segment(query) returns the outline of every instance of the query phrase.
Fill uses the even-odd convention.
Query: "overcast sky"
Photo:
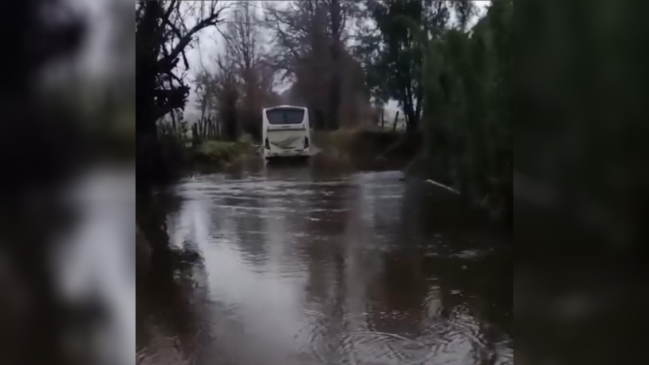
[[[116,22],[107,15],[107,6],[113,2],[129,2],[133,0],[65,0],[69,3],[74,4],[75,8],[80,11],[88,22],[89,32],[84,50],[80,58],[80,64],[84,71],[91,76],[100,77],[110,75],[111,67],[114,68],[109,48],[110,35],[115,33]],[[211,27],[198,32],[193,47],[187,49],[186,53],[190,67],[187,73],[188,80],[191,90],[186,110],[186,117],[191,120],[196,117],[197,110],[193,79],[195,74],[204,67],[213,72],[215,67],[214,58],[224,50],[224,40],[217,29]],[[490,1],[476,1],[481,16],[484,13]],[[257,5],[253,7],[260,15],[263,15],[262,5],[263,1],[253,1],[251,2]],[[275,86],[276,91],[281,92],[288,88],[291,84],[283,83]],[[394,113],[397,107],[395,101],[391,101],[387,107]],[[231,12],[227,9],[224,13],[224,20],[228,22]],[[281,6],[290,1],[273,1]],[[223,1],[223,5],[228,5],[232,1]],[[193,23],[196,19],[189,19],[188,22]],[[225,24],[221,24],[219,28],[224,29]],[[188,4],[195,1],[184,1]],[[271,36],[262,34],[262,37]],[[205,6],[208,2],[203,2]]]
[[[191,88],[190,94],[185,111],[186,119],[191,120],[198,117],[198,108],[193,79],[195,74],[204,68],[215,72],[215,66],[214,59],[220,54],[224,53],[224,39],[217,29],[211,28],[202,30],[196,37],[196,43],[194,47],[186,52],[190,69],[188,82]],[[263,10],[261,9],[263,1],[250,1],[258,5],[252,8],[262,16]],[[224,11],[224,21],[228,21],[232,12],[229,9]],[[226,24],[220,25],[221,30],[225,29]],[[223,1],[224,5],[232,2],[227,1]],[[288,1],[278,1],[285,4]]]
[[[187,56],[190,67],[189,74],[191,80],[196,72],[204,67],[210,70],[214,70],[214,64],[213,60],[216,56],[224,51],[224,41],[217,29],[211,28],[202,31],[198,34],[195,47],[187,51]],[[185,113],[187,119],[190,120],[197,118],[196,96],[194,91],[193,80],[188,81],[192,88],[187,105]],[[474,1],[479,9],[479,16],[475,17],[474,22],[485,13],[486,9],[490,2],[491,1]],[[396,101],[391,100],[385,108],[389,109],[389,114],[394,114],[398,109]],[[281,92],[287,89],[291,85],[286,83],[275,86],[276,91]],[[259,15],[263,15],[262,5],[263,1],[250,1],[259,5],[255,8]],[[225,13],[225,20],[227,21],[229,16],[231,13]],[[276,3],[287,3],[290,1],[273,1]]]

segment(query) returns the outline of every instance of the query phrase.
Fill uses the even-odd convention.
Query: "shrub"
[[[215,141],[211,140],[209,141],[205,141],[199,144],[194,153],[194,159],[196,162],[213,164],[221,164],[229,162],[234,159],[238,153],[238,147],[236,142],[232,142]]]
[[[255,146],[251,143],[252,139],[249,135],[243,135],[238,141],[232,142],[209,140],[201,142],[194,150],[194,162],[219,166],[232,162],[239,157],[251,153],[255,151]]]

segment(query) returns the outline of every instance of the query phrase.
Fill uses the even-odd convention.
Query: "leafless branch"
[[[200,31],[210,26],[215,26],[222,22],[221,16],[222,12],[229,6],[225,6],[217,7],[218,1],[212,0],[209,5],[209,11],[205,13],[201,2],[200,12],[202,16],[197,23],[183,34],[177,27],[173,25],[169,18],[165,19],[166,24],[170,25],[174,33],[178,39],[178,42],[173,49],[169,52],[168,56],[164,57],[160,62],[168,62],[177,57],[182,53],[192,40],[194,35]],[[177,2],[177,6],[181,3]]]

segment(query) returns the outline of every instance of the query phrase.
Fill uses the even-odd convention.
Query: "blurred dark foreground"
[[[514,146],[514,195],[518,198],[513,208],[516,248],[515,286],[516,350],[517,364],[616,364],[645,363],[648,319],[646,311],[647,291],[644,283],[647,241],[646,221],[649,178],[647,167],[649,125],[646,118],[647,72],[647,23],[643,16],[648,9],[646,3],[598,1],[581,2],[537,1],[517,2],[516,119]]]
[[[0,168],[2,179],[0,186],[0,364],[117,364],[134,362],[131,349],[134,315],[134,290],[129,291],[129,282],[133,280],[131,256],[126,249],[133,244],[134,230],[134,172],[130,165],[134,124],[132,67],[129,67],[128,40],[132,38],[132,9],[128,1],[75,2],[28,0],[4,3],[0,7],[0,36],[3,46],[3,66],[0,71]],[[102,31],[112,40],[103,49],[93,46]],[[97,23],[98,15],[107,20],[101,28]],[[128,36],[121,34],[120,28],[127,28]]]
[[[514,236],[516,241],[515,290],[516,363],[531,364],[619,364],[644,362],[647,331],[645,268],[648,170],[647,157],[646,89],[649,84],[647,69],[647,2],[566,2],[533,0],[516,3],[517,40],[515,158]],[[114,364],[135,362],[134,303],[132,248],[134,233],[133,171],[129,164],[132,155],[133,123],[132,57],[124,50],[109,53],[125,56],[105,63],[103,77],[89,77],[86,65],[97,63],[84,57],[94,21],[87,10],[62,11],[61,3],[53,0],[8,1],[0,5],[0,24],[4,66],[0,68],[0,172],[0,364]],[[103,14],[127,34],[118,45],[133,42],[131,2],[111,1]]]

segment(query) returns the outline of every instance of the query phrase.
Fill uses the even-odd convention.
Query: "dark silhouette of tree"
[[[217,81],[214,75],[204,68],[198,74],[195,81],[195,89],[198,99],[197,103],[200,111],[200,119],[192,126],[193,136],[203,138],[212,137],[216,137],[216,127],[214,117],[216,99]]]
[[[444,30],[435,37],[420,40],[424,55],[423,80],[425,94],[424,109],[426,150],[425,155],[429,157],[428,166],[436,177],[456,186],[471,200],[483,200],[489,196],[488,206],[506,208],[511,196],[513,146],[513,1],[496,1],[490,7],[487,13],[470,32],[457,28]]]
[[[233,14],[223,34],[227,42],[228,54],[232,61],[240,88],[239,92],[241,96],[239,110],[239,119],[242,131],[249,134],[256,140],[261,140],[261,109],[267,95],[271,92],[274,73],[269,75],[266,71],[269,67],[263,47],[263,39],[260,30],[260,20],[255,7],[251,2],[242,1],[237,3]]]
[[[470,1],[385,0],[370,0],[365,2],[365,16],[371,23],[362,27],[359,37],[361,41],[356,52],[363,62],[372,96],[381,103],[391,98],[397,100],[404,113],[408,131],[415,131],[418,127],[423,111],[424,87],[422,83],[422,66],[423,56],[411,27],[399,19],[406,18],[415,23],[417,28],[427,37],[434,38],[439,37],[449,26],[450,13],[455,10],[460,29],[464,27],[475,10]]]
[[[222,126],[223,132],[223,136],[228,140],[233,141],[238,138],[241,130],[238,119],[238,105],[240,98],[239,85],[236,76],[235,65],[231,57],[226,53],[224,57],[218,56],[217,61],[218,69],[216,94],[217,102],[217,116]]]
[[[224,8],[217,0],[190,3],[177,0],[165,1],[139,1],[136,7],[136,101],[137,105],[136,114],[138,187],[146,187],[153,181],[162,179],[170,173],[161,160],[157,142],[157,121],[172,111],[184,108],[189,90],[183,79],[177,75],[177,67],[181,59],[187,70],[189,65],[184,52],[199,31],[222,23],[221,14]],[[190,17],[196,20],[193,24],[188,25]]]

